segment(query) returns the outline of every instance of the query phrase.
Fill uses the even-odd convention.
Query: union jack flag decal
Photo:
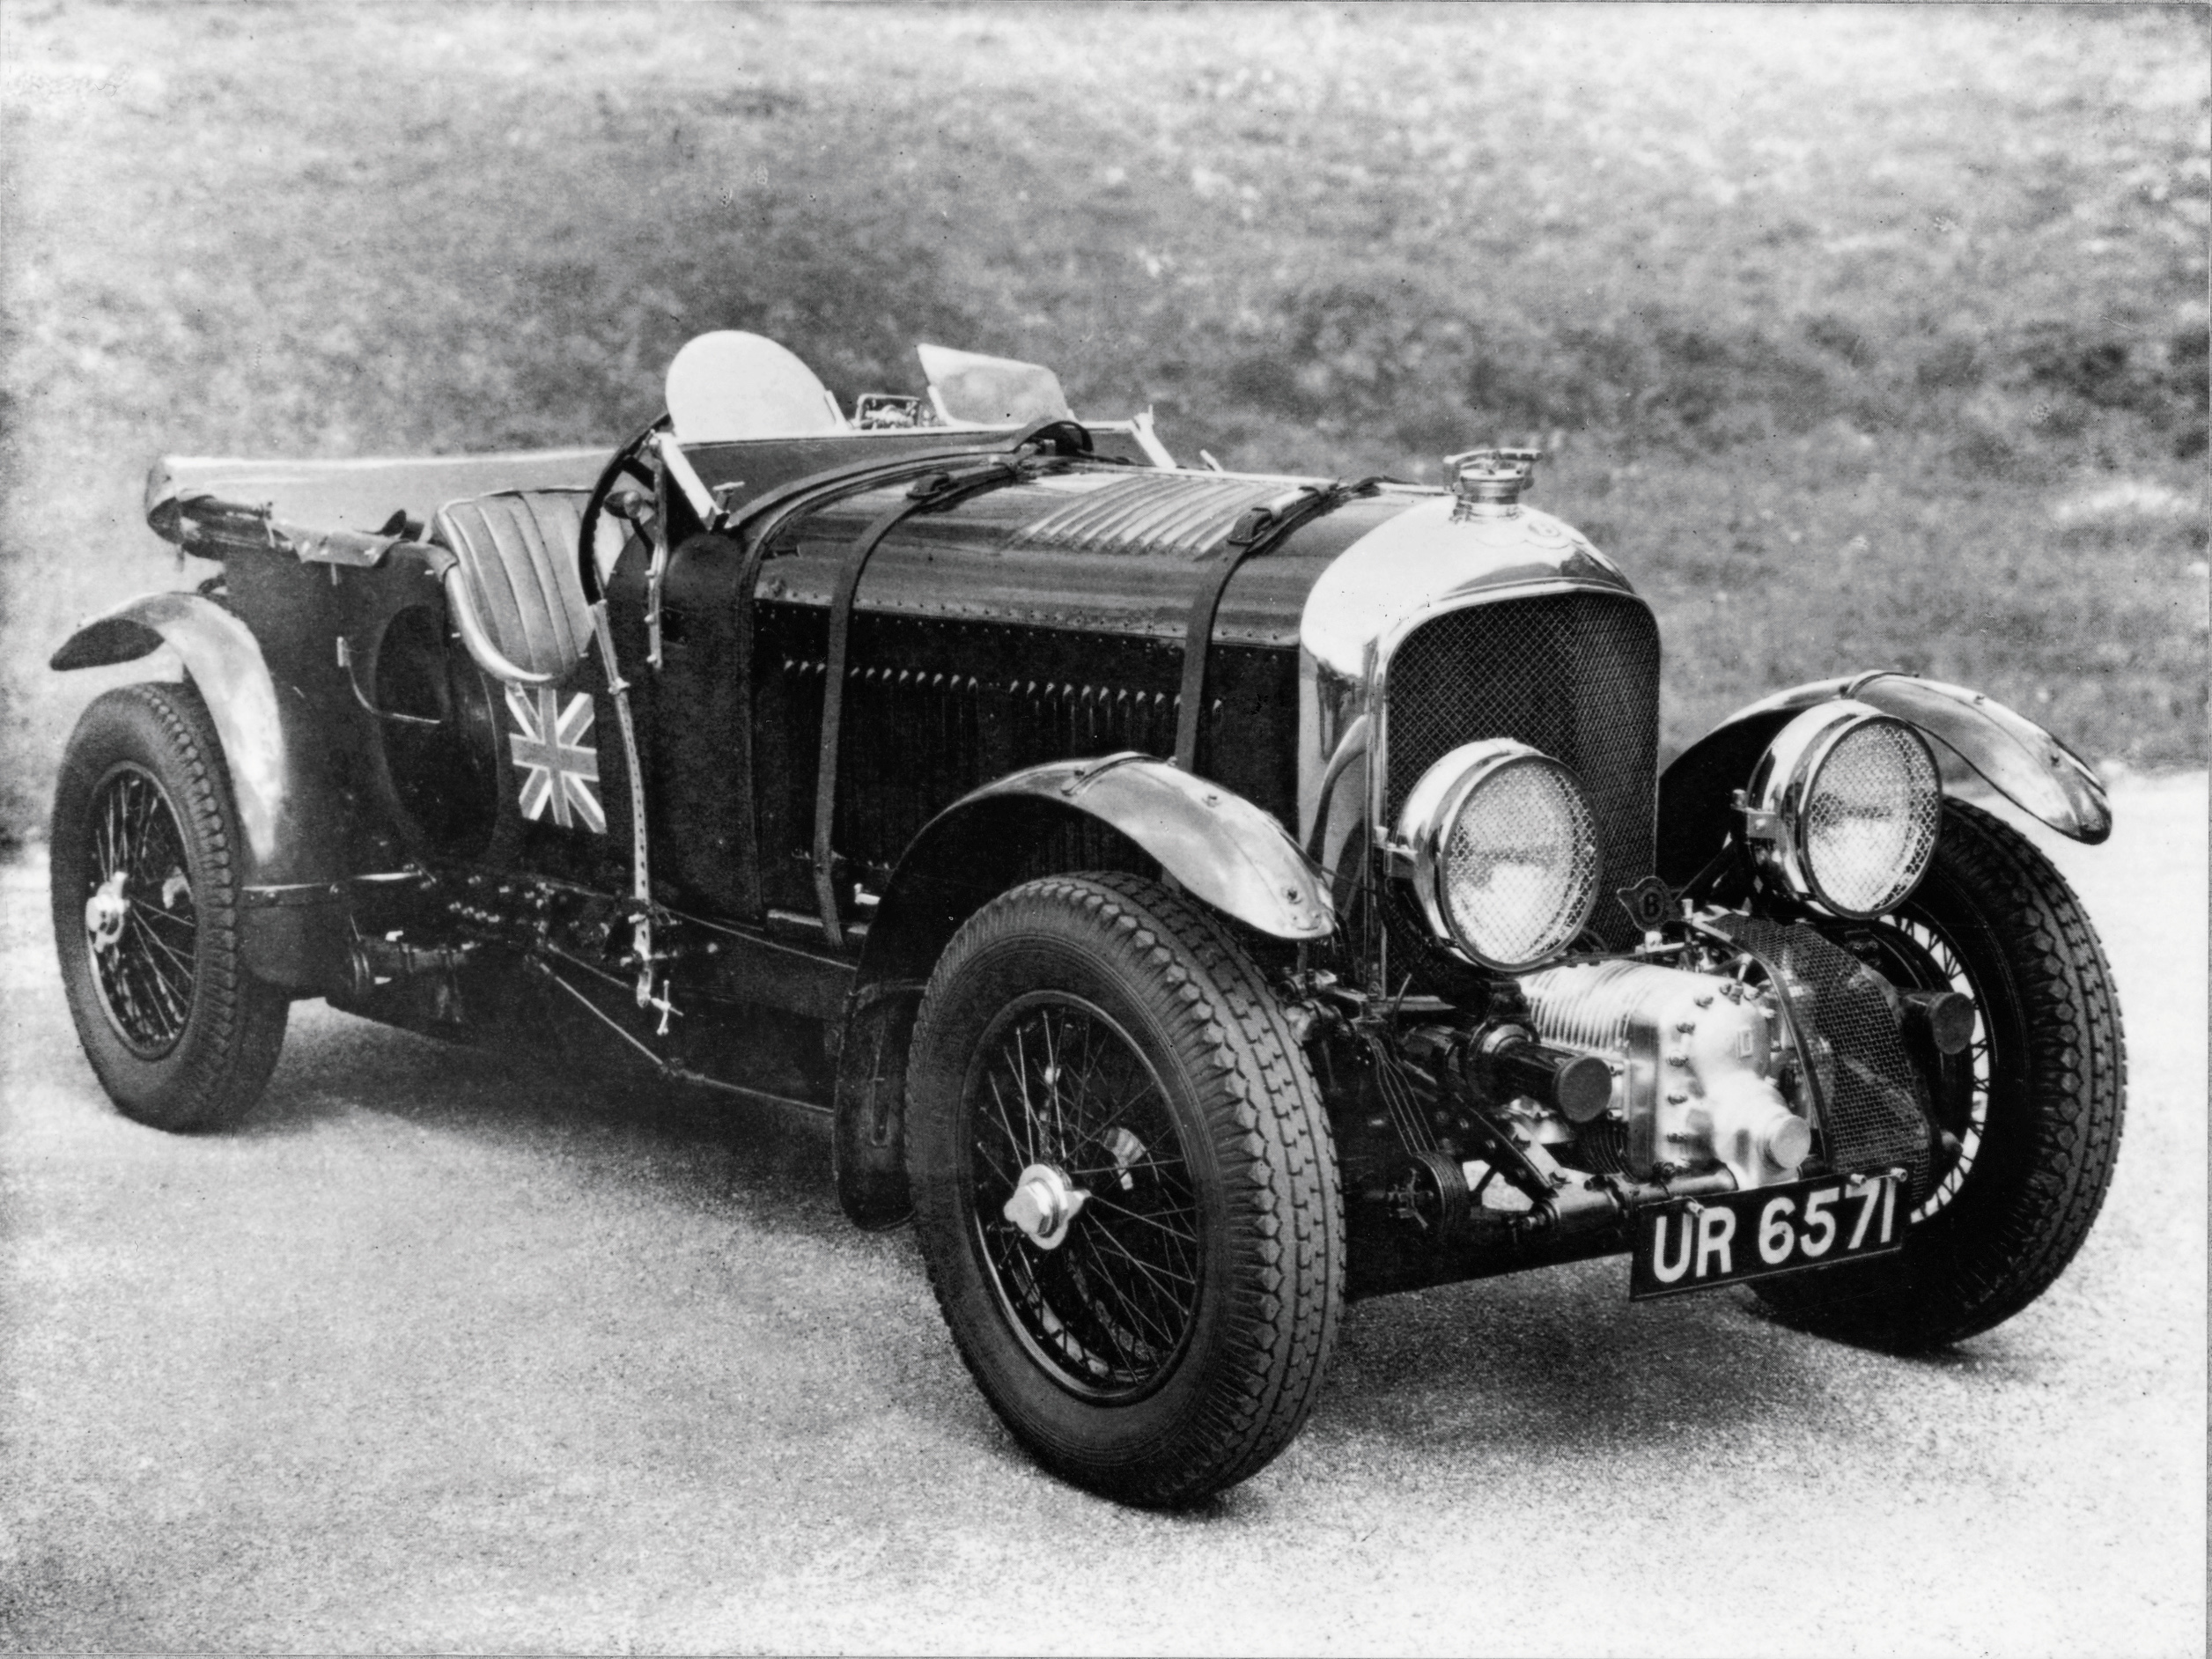
[[[579,693],[560,707],[554,690],[542,688],[527,691],[510,687],[505,689],[505,704],[517,729],[509,735],[512,763],[524,772],[519,800],[524,817],[535,822],[549,815],[561,828],[584,827],[594,833],[605,834],[605,816],[596,787],[600,777],[596,751],[591,741],[595,714],[591,697]]]

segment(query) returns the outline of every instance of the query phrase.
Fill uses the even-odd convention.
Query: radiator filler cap
[[[1520,516],[1520,497],[1532,485],[1534,469],[1543,453],[1532,448],[1484,448],[1444,457],[1443,464],[1457,501],[1453,514],[1454,522],[1474,519],[1508,519]]]

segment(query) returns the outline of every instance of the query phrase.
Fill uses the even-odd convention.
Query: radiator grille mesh
[[[1633,942],[1634,930],[1611,896],[1653,869],[1659,653],[1655,627],[1646,607],[1630,597],[1571,593],[1482,605],[1448,613],[1416,630],[1400,645],[1389,667],[1385,822],[1392,823],[1407,793],[1428,767],[1456,746],[1483,738],[1508,736],[1560,760],[1576,773],[1589,795],[1602,853],[1601,896],[1593,925],[1610,943]]]
[[[1838,1170],[1869,1172],[1905,1165],[1914,1203],[1928,1191],[1930,1148],[1928,1118],[1920,1102],[1917,1080],[1885,998],[1870,970],[1810,929],[1733,915],[1715,924],[1723,933],[1778,969],[1799,1027],[1817,1038],[1813,1058],[1825,1110],[1822,1129],[1828,1159]]]

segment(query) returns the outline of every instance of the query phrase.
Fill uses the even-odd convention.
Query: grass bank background
[[[1110,416],[1150,402],[1171,446],[1238,465],[1436,476],[1441,453],[1500,436],[1555,445],[1538,497],[1621,558],[1662,614],[1670,745],[1765,689],[1859,667],[1899,666],[1990,689],[2112,769],[2202,764],[2206,721],[2208,25],[2201,9],[1692,7],[749,9],[554,6],[121,7],[0,4],[4,93],[4,372],[0,373],[0,831],[36,831],[66,729],[96,689],[134,675],[53,676],[44,659],[80,616],[175,574],[138,513],[140,478],[157,452],[356,455],[611,440],[655,412],[665,361],[695,331],[748,327],[793,345],[839,393],[918,389],[911,343],[929,339],[1056,365],[1080,409]]]

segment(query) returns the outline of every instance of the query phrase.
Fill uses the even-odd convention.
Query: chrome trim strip
[[[470,656],[486,675],[505,683],[520,686],[543,686],[554,684],[559,675],[527,670],[507,660],[490,638],[476,608],[473,593],[467,573],[457,560],[447,565],[440,579],[455,628]]]
[[[1309,814],[1301,814],[1311,820],[1306,844],[1309,858],[1317,866],[1325,867],[1324,840],[1333,797],[1346,771],[1367,754],[1370,719],[1364,713],[1354,719],[1336,747],[1319,781],[1316,802]]]

